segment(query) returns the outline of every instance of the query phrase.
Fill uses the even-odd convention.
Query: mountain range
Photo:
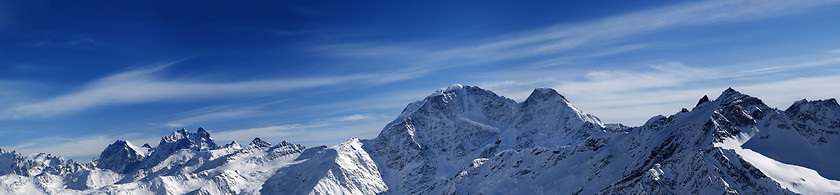
[[[409,104],[396,119],[386,125],[377,137],[370,139],[352,138],[338,145],[309,147],[284,141],[274,144],[257,138],[245,145],[234,142],[222,145],[215,143],[209,132],[201,128],[194,132],[182,129],[162,138],[156,146],[146,144],[138,146],[126,141],[118,140],[106,147],[97,159],[86,163],[41,153],[27,155],[0,149],[0,193],[5,194],[840,194],[840,106],[835,99],[797,101],[785,110],[768,107],[759,99],[728,88],[713,100],[704,95],[692,109],[684,108],[669,116],[654,116],[641,126],[632,127],[619,124],[607,124],[573,106],[564,96],[549,88],[536,88],[524,102],[518,102],[478,87],[455,85],[436,91],[424,99]]]

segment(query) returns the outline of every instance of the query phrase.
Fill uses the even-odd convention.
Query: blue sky
[[[695,104],[705,93],[714,98],[728,86],[761,98],[772,107],[787,108],[794,100],[836,98],[840,92],[840,2],[836,1],[556,1],[407,2],[401,1],[255,1],[239,4],[222,1],[149,1],[141,3],[122,1],[0,1],[0,148],[22,152],[45,152],[87,161],[116,139],[156,145],[161,137],[185,126],[191,131],[204,126],[220,144],[234,140],[247,143],[256,135],[274,143],[285,140],[306,145],[334,145],[352,137],[372,138],[408,104],[452,83],[475,85],[522,102],[535,87],[556,88],[579,109],[597,116],[606,122],[639,125],[654,115],[668,115]]]

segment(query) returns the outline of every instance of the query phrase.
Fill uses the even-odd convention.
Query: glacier
[[[99,157],[90,162],[80,162],[44,153],[26,155],[0,149],[0,194],[840,194],[840,156],[840,116],[840,106],[835,99],[797,101],[785,110],[769,107],[759,99],[728,88],[715,99],[703,96],[692,109],[684,108],[669,116],[654,116],[641,126],[631,127],[619,124],[605,124],[600,119],[573,106],[564,96],[550,88],[536,88],[524,102],[518,102],[479,87],[456,84],[434,92],[422,100],[408,104],[399,116],[383,128],[379,135],[371,139],[352,138],[338,145],[309,147],[284,141],[274,144],[258,138],[244,146],[234,142],[222,145],[216,144],[208,131],[200,128],[195,132],[182,129],[162,138],[156,146],[138,145],[119,139],[105,148]]]

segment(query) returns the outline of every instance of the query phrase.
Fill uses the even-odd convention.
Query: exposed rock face
[[[127,141],[117,140],[106,148],[100,155],[98,160],[97,167],[111,170],[118,173],[125,173],[128,171],[132,170],[141,162],[146,158],[146,151],[142,151],[143,148],[136,148]]]
[[[709,102],[710,100],[707,95],[704,95],[698,102],[695,107],[697,107],[706,102]]]

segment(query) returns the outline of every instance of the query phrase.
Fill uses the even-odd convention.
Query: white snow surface
[[[256,137],[247,147],[234,142],[223,146],[217,145],[203,128],[193,133],[182,129],[162,138],[156,147],[138,147],[131,143],[118,140],[109,146],[92,162],[82,163],[46,154],[22,155],[12,151],[0,150],[0,194],[796,194],[840,194],[839,169],[840,131],[840,107],[834,99],[795,102],[790,108],[783,110],[768,107],[759,99],[727,88],[718,98],[668,116],[654,116],[642,126],[630,127],[619,124],[604,124],[599,119],[576,108],[555,90],[548,88],[535,89],[525,102],[518,102],[477,87],[456,84],[437,91],[421,101],[410,103],[394,121],[388,124],[375,139],[354,138],[335,146],[306,147],[284,141],[274,145]]]

